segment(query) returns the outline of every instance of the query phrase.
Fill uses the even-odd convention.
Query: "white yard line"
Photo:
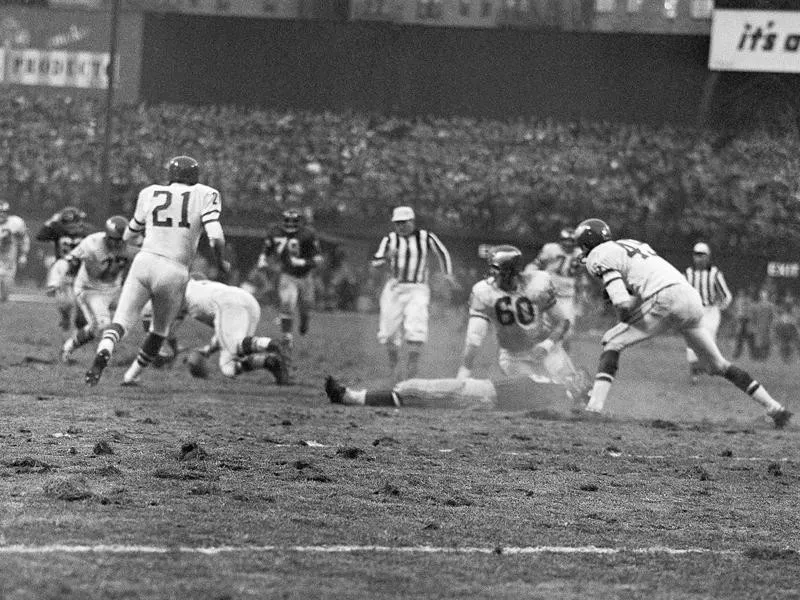
[[[628,554],[640,555],[655,554],[678,555],[700,554],[717,555],[740,555],[742,551],[701,548],[673,548],[660,546],[633,548],[620,547],[616,548],[591,546],[465,547],[349,545],[284,546],[269,545],[261,546],[174,546],[123,545],[119,544],[77,545],[58,544],[38,545],[10,544],[12,545],[0,545],[0,555],[71,554],[193,554],[205,555],[277,553],[293,552],[315,554],[356,553],[361,552],[407,554],[496,554],[501,555],[553,554],[623,555]]]

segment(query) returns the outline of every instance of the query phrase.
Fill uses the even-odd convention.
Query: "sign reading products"
[[[723,10],[713,11],[709,60],[709,69],[717,71],[740,71],[800,73],[800,12],[777,11]]]
[[[0,81],[10,84],[82,88],[96,88],[105,89],[108,85],[108,77],[109,53],[98,52],[56,50],[0,48]]]

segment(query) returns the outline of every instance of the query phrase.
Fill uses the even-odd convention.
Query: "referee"
[[[397,206],[392,213],[393,231],[383,237],[371,262],[373,268],[387,267],[389,276],[380,296],[378,341],[386,347],[392,379],[414,378],[417,374],[419,359],[422,347],[427,341],[430,296],[428,259],[431,254],[435,254],[448,282],[457,288],[453,273],[453,267],[449,252],[436,235],[428,230],[416,228],[414,209],[409,206]],[[399,351],[404,341],[408,345],[407,374],[401,378],[396,371],[399,360]]]
[[[693,248],[693,265],[687,268],[685,274],[688,281],[700,294],[704,308],[704,314],[700,324],[711,333],[712,337],[716,340],[721,318],[721,312],[729,306],[732,300],[732,295],[728,287],[723,274],[717,266],[711,264],[711,251],[709,245],[703,242],[697,242]],[[698,357],[691,348],[687,348],[686,354],[690,369],[691,383],[696,384],[703,369],[698,364]]]

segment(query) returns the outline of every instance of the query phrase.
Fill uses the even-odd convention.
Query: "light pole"
[[[120,0],[111,0],[110,20],[109,63],[107,69],[107,82],[105,106],[105,118],[104,141],[101,159],[101,201],[107,208],[111,197],[110,161],[113,127],[113,114],[117,45],[117,35],[119,16],[119,6]]]

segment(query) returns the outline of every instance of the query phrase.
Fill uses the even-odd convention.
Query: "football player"
[[[576,243],[585,254],[585,266],[589,274],[599,279],[618,314],[619,322],[604,334],[601,342],[603,347],[587,410],[595,412],[602,411],[617,372],[620,353],[626,348],[670,329],[676,330],[699,357],[703,365],[711,374],[721,375],[764,407],[777,428],[782,428],[790,421],[791,413],[771,396],[764,387],[747,372],[734,365],[723,356],[710,332],[702,326],[703,302],[698,292],[676,268],[657,254],[648,244],[632,239],[613,240],[609,225],[599,219],[592,218],[581,222],[575,230]]]
[[[512,245],[499,245],[488,250],[489,276],[473,285],[469,303],[469,316],[465,344],[457,379],[461,380],[471,377],[474,361],[491,325],[494,326],[499,348],[498,363],[501,372],[508,376],[529,375],[545,376],[561,384],[583,387],[584,392],[579,395],[584,397],[590,383],[588,375],[576,369],[562,345],[562,341],[570,326],[570,321],[556,300],[556,292],[550,275],[547,271],[534,270],[522,272],[522,252]]]
[[[54,214],[43,224],[35,236],[37,241],[46,242],[53,242],[55,261],[63,258],[72,250],[88,235],[94,230],[88,220],[85,212],[73,206],[68,206]],[[55,296],[59,315],[59,327],[65,331],[69,331],[73,312],[75,319],[75,328],[80,329],[87,325],[82,312],[76,303],[73,285],[75,276],[65,275],[60,280],[59,287],[46,286],[46,293],[50,296]],[[57,262],[53,262],[48,272],[47,279],[54,278],[52,270]]]
[[[298,331],[304,336],[309,330],[310,310],[314,303],[314,282],[312,278],[312,270],[322,265],[323,261],[320,244],[316,232],[310,227],[304,224],[301,212],[295,208],[289,208],[282,213],[282,224],[275,226],[269,231],[258,259],[257,268],[272,275],[277,274],[281,335],[281,342],[286,360],[292,356],[294,320],[296,314],[299,318]]]
[[[13,287],[18,267],[23,267],[27,264],[27,260],[30,249],[30,239],[26,224],[23,219],[15,215],[10,215],[10,204],[6,201],[0,199],[0,302],[6,302]]]
[[[216,266],[221,274],[227,273],[231,267],[223,257],[225,242],[224,233],[219,221],[222,201],[219,191],[199,182],[199,164],[193,157],[176,155],[167,165],[168,184],[164,185],[154,184],[143,189],[139,194],[133,216],[124,233],[123,240],[130,241],[143,237],[140,250],[134,258],[122,288],[112,323],[104,331],[91,366],[84,376],[87,385],[96,385],[108,363],[117,344],[137,321],[146,302],[151,299],[153,307],[153,318],[151,326],[139,350],[136,361],[126,373],[126,378],[130,381],[137,379],[141,370],[153,362],[170,331],[170,327],[180,311],[189,277],[189,267],[195,255],[200,237],[203,231],[207,234]]]
[[[376,406],[430,408],[524,410],[564,412],[574,410],[571,403],[572,396],[566,387],[547,378],[534,375],[488,379],[411,379],[398,382],[390,389],[356,389],[344,385],[329,375],[325,382],[325,391],[331,403],[355,406]]]
[[[206,358],[219,351],[218,366],[223,375],[232,378],[243,372],[265,369],[271,372],[280,386],[288,384],[288,373],[279,346],[271,338],[254,336],[261,317],[261,306],[251,294],[240,288],[213,281],[191,279],[187,285],[183,310],[190,316],[214,329],[214,335],[208,345],[190,352],[187,363],[193,376],[205,376],[204,362]],[[126,377],[125,383],[132,383]]]
[[[580,261],[581,251],[576,247],[573,236],[574,232],[573,228],[562,228],[558,242],[549,242],[543,245],[535,260],[527,265],[526,272],[537,269],[549,272],[555,289],[557,302],[566,318],[570,320],[571,326],[562,342],[566,348],[571,334],[575,330],[578,313],[576,300],[577,278],[580,273],[581,265]]]
[[[123,237],[129,222],[125,217],[117,215],[107,219],[104,225],[104,230],[87,236],[62,258],[58,259],[51,269],[48,278],[48,290],[54,290],[63,287],[63,280],[73,280],[74,296],[86,323],[83,327],[77,328],[74,334],[62,345],[61,358],[62,362],[69,362],[72,352],[90,341],[111,322],[111,307],[117,300],[126,273],[133,257],[139,249],[124,242]]]

